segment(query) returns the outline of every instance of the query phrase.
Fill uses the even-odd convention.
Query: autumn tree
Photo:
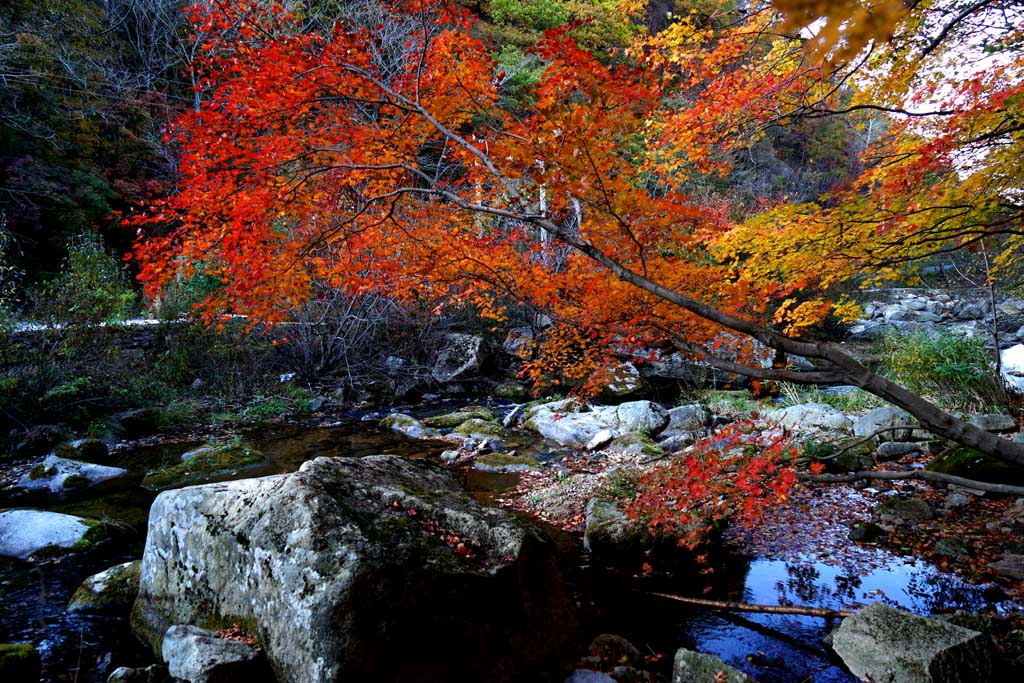
[[[1024,447],[967,424],[881,376],[838,347],[815,338],[814,330],[827,316],[850,317],[856,307],[831,295],[832,286],[877,264],[860,255],[885,246],[901,229],[906,250],[914,244],[912,197],[945,207],[950,191],[988,226],[996,225],[987,196],[1015,202],[1013,192],[986,192],[971,202],[970,175],[952,159],[959,140],[1015,140],[1016,79],[997,80],[1013,70],[1017,32],[1004,32],[1004,58],[947,94],[937,81],[935,92],[955,100],[974,93],[954,114],[943,114],[939,131],[923,129],[904,101],[920,89],[893,67],[904,58],[896,35],[933,6],[875,15],[851,0],[809,52],[799,28],[817,15],[813,3],[780,3],[789,24],[770,6],[707,2],[619,53],[597,57],[562,28],[551,29],[535,50],[547,67],[532,93],[533,107],[513,113],[501,106],[500,76],[468,13],[428,0],[396,3],[392,9],[414,28],[386,72],[377,59],[381,40],[374,28],[338,21],[328,32],[297,29],[299,18],[282,5],[253,2],[191,9],[194,28],[208,36],[201,61],[206,103],[178,119],[169,134],[182,148],[179,191],[130,221],[143,235],[136,252],[150,294],[200,267],[225,283],[202,308],[209,321],[238,310],[268,323],[286,319],[316,282],[328,282],[351,293],[383,292],[407,302],[473,302],[485,316],[502,320],[508,300],[525,301],[557,321],[542,358],[559,358],[563,342],[639,353],[668,339],[683,353],[722,369],[762,380],[855,385],[908,410],[936,434],[1024,465]],[[738,219],[728,204],[686,194],[688,178],[730,173],[739,154],[764,138],[766,129],[844,110],[892,112],[891,159],[871,163],[859,180],[836,194],[830,207],[859,228],[854,257],[832,223],[792,205],[767,206],[748,220]],[[998,167],[1004,150],[994,146],[968,160],[979,167]],[[858,92],[874,101],[850,100],[846,87],[856,72],[865,79]],[[957,32],[938,23],[934,38],[941,45]],[[874,203],[886,212],[883,221],[858,207]],[[921,163],[928,151],[941,153],[937,167]],[[792,365],[793,355],[812,360],[813,370]],[[1002,82],[1005,96],[985,91]]]

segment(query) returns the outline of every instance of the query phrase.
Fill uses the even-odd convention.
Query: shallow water
[[[765,604],[791,604],[850,609],[879,599],[920,614],[986,607],[981,591],[920,562],[909,561],[877,549],[869,562],[843,567],[798,557],[786,561],[729,557],[707,578],[658,579],[655,584],[636,577],[607,574],[588,567],[577,537],[548,529],[564,557],[567,576],[582,607],[579,651],[566,654],[566,662],[583,655],[588,641],[601,632],[621,634],[649,654],[662,656],[651,666],[667,675],[675,649],[682,646],[715,654],[764,683],[795,682],[839,683],[855,680],[830,656],[820,641],[832,625],[818,618],[763,614],[732,615],[712,612],[637,592],[638,589]],[[83,578],[117,563],[140,558],[145,534],[145,518],[154,494],[137,490],[91,501],[53,506],[60,511],[99,517],[117,523],[118,537],[91,554],[38,565],[0,559],[0,642],[32,640],[41,650],[47,670],[43,681],[103,681],[112,667],[146,664],[148,653],[130,633],[125,620],[102,615],[75,615],[63,608]],[[411,441],[366,422],[354,421],[334,427],[266,426],[243,434],[243,441],[264,453],[271,462],[268,472],[294,471],[305,461],[318,456],[360,456],[386,452],[412,457],[435,457],[451,444]],[[119,454],[118,464],[141,470],[178,462],[181,454],[199,444],[181,443],[147,447]],[[457,473],[466,489],[485,504],[516,485],[519,475],[485,473],[470,469]],[[551,680],[563,681],[567,670]]]

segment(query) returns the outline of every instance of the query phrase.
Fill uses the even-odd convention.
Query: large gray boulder
[[[660,433],[670,422],[668,411],[658,404],[645,400],[622,403],[615,407],[614,419],[609,419],[620,434],[631,433],[633,432],[651,436]]]
[[[265,661],[256,649],[239,641],[220,638],[213,632],[187,625],[175,625],[168,629],[162,641],[161,656],[167,664],[169,674],[175,678],[194,683],[235,683],[242,681],[249,683],[266,683],[273,679]]]
[[[672,683],[720,683],[723,674],[726,683],[757,683],[754,679],[733,667],[726,664],[717,656],[680,648],[676,653],[674,660]]]
[[[668,411],[670,421],[665,430],[674,431],[682,431],[695,432],[704,430],[707,419],[707,414],[703,407],[698,404],[691,404],[674,407]]]
[[[14,557],[21,559],[44,555],[57,555],[83,548],[89,545],[97,534],[102,532],[102,525],[97,521],[55,512],[29,509],[0,510],[0,556]]]
[[[97,493],[131,485],[134,478],[127,469],[94,464],[65,458],[50,454],[20,478],[17,485],[27,491],[44,491],[53,496],[62,498],[70,494],[85,491]]]
[[[348,680],[510,680],[556,653],[571,635],[573,615],[550,544],[539,534],[504,511],[482,507],[463,492],[441,464],[383,455],[363,458],[319,458],[305,463],[297,473],[185,488],[162,493],[152,504],[139,593],[131,618],[136,631],[156,649],[169,625],[186,624],[209,628],[236,623],[258,639],[280,680],[318,683]],[[439,652],[458,654],[439,658]]]
[[[442,384],[462,379],[480,367],[482,338],[478,336],[454,333],[446,335],[445,344],[438,353],[431,371],[431,377]]]
[[[853,429],[856,437],[867,437],[877,433],[883,429],[893,427],[916,425],[917,421],[911,414],[900,408],[893,406],[884,406],[871,410],[856,419]],[[912,430],[892,430],[877,435],[878,442],[906,442],[911,438]]]
[[[791,406],[769,413],[767,417],[787,428],[797,432],[818,431],[826,431],[836,433],[849,433],[853,427],[853,422],[843,413],[830,405],[821,403],[810,403]]]
[[[631,433],[654,435],[662,431],[669,422],[668,411],[658,404],[645,400],[622,403],[617,406],[587,406],[568,399],[531,407],[525,414],[525,426],[560,445],[572,447],[587,447],[598,433],[609,429],[612,438]]]
[[[990,636],[935,619],[931,619],[903,612],[877,601],[844,620],[832,635],[832,647],[853,674],[862,680],[887,681],[894,683],[961,683],[990,680],[992,665]]]

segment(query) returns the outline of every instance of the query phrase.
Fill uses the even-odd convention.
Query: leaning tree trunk
[[[766,346],[784,354],[796,355],[821,361],[824,367],[811,371],[756,367],[716,358],[705,350],[694,350],[705,360],[716,367],[754,378],[822,385],[851,384],[907,411],[918,420],[923,428],[937,435],[1005,461],[1024,466],[1024,444],[1008,440],[959,419],[918,395],[883,377],[834,344],[826,342],[808,342],[790,338],[752,321],[734,316],[666,287],[624,266],[588,242],[569,234],[546,218],[528,217],[559,239],[610,270],[622,280],[705,319],[736,332],[752,337]]]

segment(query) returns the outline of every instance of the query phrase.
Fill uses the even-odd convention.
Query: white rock
[[[224,683],[244,680],[248,683],[258,683],[269,680],[267,668],[259,654],[254,648],[237,641],[224,639],[209,631],[188,625],[175,625],[168,629],[162,641],[161,653],[171,676],[193,683]]]
[[[596,450],[608,444],[614,439],[615,435],[613,431],[606,428],[597,432],[586,445],[587,450]]]
[[[854,423],[843,413],[830,405],[819,403],[808,403],[789,407],[769,413],[767,417],[785,427],[795,431],[822,430],[845,433],[850,432]]]
[[[41,550],[53,547],[69,549],[82,540],[95,523],[83,518],[70,515],[47,511],[23,509],[0,511],[0,556],[5,556],[26,559]]]
[[[75,490],[98,487],[103,484],[119,479],[127,478],[131,475],[127,469],[93,464],[59,457],[53,454],[46,456],[41,464],[35,467],[19,479],[18,486],[27,490],[48,490],[56,495]]]

